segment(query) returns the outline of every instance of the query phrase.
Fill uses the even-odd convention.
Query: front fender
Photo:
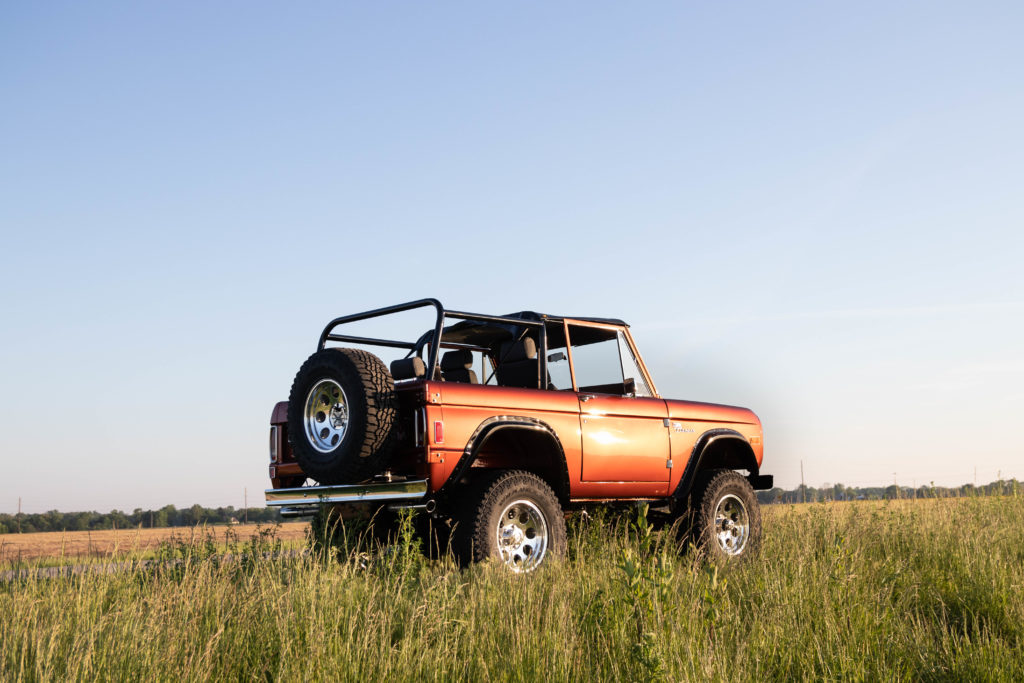
[[[755,488],[771,488],[771,477],[763,477],[759,475],[759,468],[756,457],[750,444],[740,432],[726,428],[718,428],[706,431],[695,442],[687,466],[673,495],[676,500],[683,500],[689,496],[700,472],[711,469],[744,469],[749,471],[748,479]],[[763,485],[768,478],[767,487]]]

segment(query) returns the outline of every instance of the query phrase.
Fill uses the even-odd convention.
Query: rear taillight
[[[279,457],[278,434],[279,428],[275,425],[270,427],[269,446],[270,462],[278,462]]]

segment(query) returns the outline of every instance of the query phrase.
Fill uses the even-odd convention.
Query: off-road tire
[[[322,349],[310,356],[300,368],[291,387],[288,408],[288,434],[296,460],[306,475],[324,485],[351,483],[362,481],[382,471],[391,457],[396,437],[398,412],[393,379],[382,361],[372,353],[350,348]],[[307,404],[315,387],[324,380],[333,380],[344,391],[348,417],[344,432],[337,444],[326,451],[314,446],[306,425]]]
[[[456,549],[463,564],[492,560],[503,564],[513,572],[523,573],[535,570],[553,557],[564,556],[567,547],[565,518],[557,497],[551,487],[541,478],[530,472],[515,470],[503,470],[484,476],[469,485],[470,489],[456,529]],[[501,533],[500,529],[509,529],[508,543],[503,545],[499,539]]]
[[[689,530],[689,540],[709,558],[716,561],[736,562],[744,561],[758,553],[760,545],[762,529],[759,505],[752,487],[745,477],[733,470],[715,470],[708,473],[698,481],[693,493],[692,524]]]

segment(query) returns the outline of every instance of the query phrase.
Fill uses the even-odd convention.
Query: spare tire
[[[322,349],[309,357],[298,371],[290,392],[287,418],[290,441],[297,461],[306,475],[322,484],[356,483],[371,477],[385,468],[393,450],[397,425],[397,404],[392,377],[381,360],[370,352],[347,348]]]

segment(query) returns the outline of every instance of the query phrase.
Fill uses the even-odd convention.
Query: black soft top
[[[500,343],[518,338],[528,331],[532,326],[518,325],[513,321],[520,320],[535,322],[551,322],[558,323],[567,319],[628,327],[627,323],[618,319],[575,316],[555,316],[529,311],[520,311],[495,317],[497,319],[485,321],[464,320],[444,328],[442,332],[442,339],[446,342],[469,344],[496,348]],[[420,344],[428,342],[433,332],[427,332],[420,340]]]
[[[545,314],[541,314],[533,311],[522,311],[508,314],[501,317],[534,320],[542,320],[556,322],[560,322],[565,319],[569,319],[602,324],[618,325],[627,327],[630,325],[619,319],[594,317],[586,316],[557,316]]]

